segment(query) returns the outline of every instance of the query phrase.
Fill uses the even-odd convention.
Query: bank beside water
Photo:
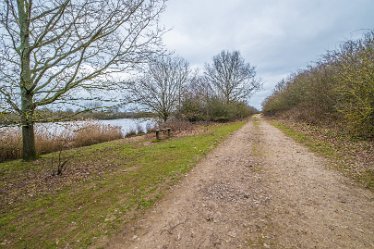
[[[99,125],[103,125],[115,127],[120,127],[123,135],[124,136],[130,132],[135,130],[136,131],[140,129],[144,131],[156,125],[156,118],[122,118],[120,119],[111,119],[105,120],[91,119],[87,120],[65,121],[59,122],[39,123],[35,123],[36,131],[40,133],[47,133],[51,135],[69,134],[75,130],[79,129],[85,126],[85,125],[94,123]],[[15,125],[0,126],[0,133],[8,130],[19,131],[19,126]]]
[[[86,248],[99,241],[103,237],[109,237],[117,233],[124,224],[129,222],[155,203],[167,190],[171,186],[178,182],[196,163],[203,156],[229,135],[243,126],[244,122],[223,123],[206,126],[198,126],[192,131],[176,137],[155,142],[153,137],[146,136],[135,139],[125,139],[67,150],[62,153],[63,160],[69,160],[62,176],[52,176],[52,172],[56,169],[56,164],[50,163],[58,158],[58,153],[52,153],[44,155],[34,162],[24,162],[18,160],[0,163],[0,196],[2,201],[0,205],[0,248]]]
[[[156,119],[151,118],[131,119],[124,119],[102,120],[73,121],[46,123],[36,123],[35,126],[36,147],[38,154],[43,154],[55,151],[88,145],[120,139],[129,134],[143,134],[156,126]],[[21,128],[17,126],[0,128],[0,162],[2,161],[21,158],[22,153],[22,145]]]

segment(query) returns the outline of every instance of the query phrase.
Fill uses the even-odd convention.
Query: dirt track
[[[327,169],[327,162],[285,136],[278,130],[259,117],[257,122],[250,122],[223,143],[196,166],[188,176],[140,220],[126,227],[123,232],[107,244],[106,248],[136,248],[140,249],[153,248],[323,248],[374,248],[374,193],[361,188],[335,171]]]

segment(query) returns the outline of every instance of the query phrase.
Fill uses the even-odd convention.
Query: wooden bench
[[[167,137],[170,138],[171,136],[171,128],[167,128],[165,129],[159,129],[155,131],[156,135],[156,139],[159,140],[160,140],[160,132],[165,132],[163,133],[167,132]]]

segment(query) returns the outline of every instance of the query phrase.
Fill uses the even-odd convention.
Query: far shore
[[[49,123],[60,122],[79,121],[102,120],[130,119],[155,118],[156,114],[149,112],[80,112],[76,113],[72,112],[47,112],[43,111],[38,113],[39,118],[35,121],[38,123]],[[19,118],[12,114],[0,114],[0,128],[3,126],[16,126],[21,124]]]

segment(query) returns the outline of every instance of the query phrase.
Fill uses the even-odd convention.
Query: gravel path
[[[136,248],[140,249],[155,248],[317,248],[374,248],[374,193],[359,187],[353,182],[334,171],[327,169],[327,162],[285,136],[278,130],[259,117],[250,122],[224,142],[197,165],[191,173],[168,193],[156,206],[137,221],[127,226],[121,234],[111,240],[105,247],[110,248]]]

